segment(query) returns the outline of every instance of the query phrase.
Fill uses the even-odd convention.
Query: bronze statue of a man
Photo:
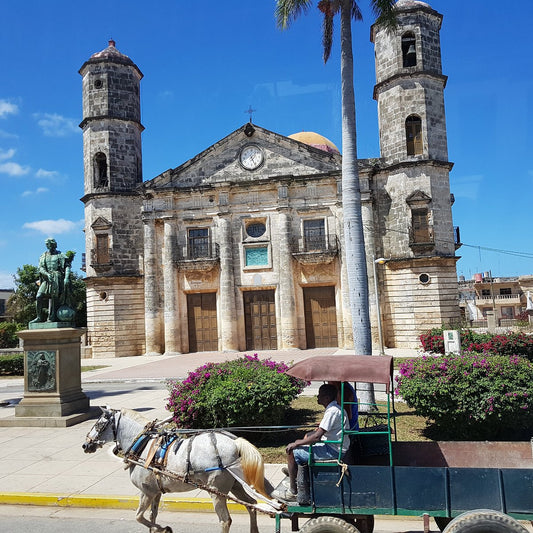
[[[43,317],[44,301],[48,299],[48,322],[54,322],[58,321],[57,312],[62,305],[69,305],[71,286],[71,264],[74,257],[74,252],[68,252],[64,254],[57,250],[57,242],[52,237],[45,240],[47,251],[40,256],[38,269],[39,271],[40,285],[37,293],[36,300],[37,317],[31,323],[44,322]]]

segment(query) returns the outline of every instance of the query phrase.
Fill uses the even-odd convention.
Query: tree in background
[[[38,289],[39,271],[36,266],[26,264],[17,269],[17,273],[14,277],[15,285],[15,292],[10,298],[7,303],[7,311],[16,323],[20,324],[22,328],[28,327],[28,323],[36,317],[36,297]],[[71,273],[72,287],[72,299],[73,307],[76,311],[75,320],[76,327],[85,327],[87,322],[86,303],[86,288],[84,280],[75,273]]]
[[[372,355],[372,342],[369,309],[369,297],[366,258],[361,207],[361,199],[357,156],[356,113],[354,87],[352,36],[351,20],[363,20],[359,5],[353,0],[320,0],[317,5],[323,15],[322,38],[324,63],[329,59],[333,40],[333,22],[336,15],[340,15],[342,110],[342,196],[344,227],[344,243],[355,354]],[[276,11],[277,25],[284,30],[298,17],[309,10],[313,0],[277,0]],[[395,0],[371,0],[371,5],[377,18],[376,25],[392,28],[397,24],[394,9]],[[373,403],[373,389],[369,386],[367,394],[359,398],[364,403]]]

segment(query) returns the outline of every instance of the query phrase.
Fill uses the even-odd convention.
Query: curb
[[[137,509],[139,502],[139,496],[123,496],[119,495],[113,496],[106,495],[42,493],[27,493],[13,492],[13,493],[0,493],[0,505],[27,505],[36,506],[90,508],[119,509]],[[179,498],[162,496],[160,510],[188,512],[213,512],[213,504],[211,498]],[[246,507],[228,500],[228,509],[234,513],[246,513]]]

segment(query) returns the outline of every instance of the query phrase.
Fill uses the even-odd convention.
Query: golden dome
[[[330,140],[323,136],[314,132],[309,132],[304,131],[287,136],[292,139],[331,153],[340,153],[338,149]]]

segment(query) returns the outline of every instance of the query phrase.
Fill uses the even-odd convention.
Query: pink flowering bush
[[[459,356],[425,356],[408,360],[400,365],[395,393],[403,398],[410,407],[414,408],[417,414],[427,418],[438,438],[466,440],[505,440],[528,439],[533,435],[533,363],[519,356],[506,356],[490,355],[470,352]]]
[[[262,360],[255,354],[251,356],[245,355],[238,359],[220,363],[208,363],[189,373],[187,378],[181,382],[173,380],[168,382],[170,396],[166,408],[171,412],[178,427],[189,428],[243,427],[265,425],[278,425],[283,418],[285,411],[306,385],[305,381],[288,376],[285,372],[289,368],[284,362],[275,362],[269,359]]]
[[[503,334],[478,333],[471,330],[461,330],[461,347],[463,351],[480,352],[502,355],[521,355],[533,361],[533,336],[522,332],[508,332]],[[443,328],[435,328],[420,336],[421,345],[425,352],[444,354]]]

